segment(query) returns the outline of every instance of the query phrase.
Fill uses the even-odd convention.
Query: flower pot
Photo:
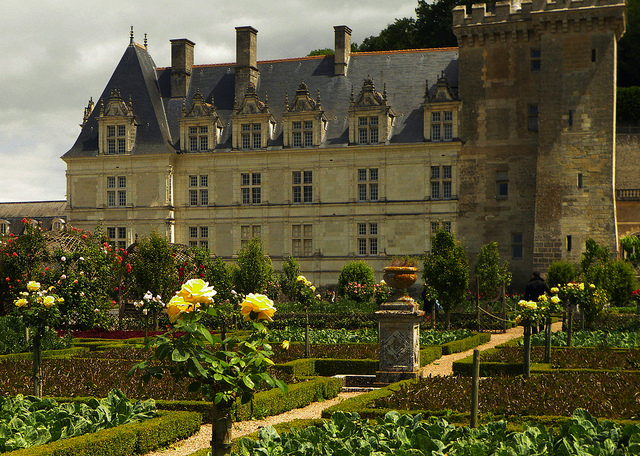
[[[386,283],[393,288],[402,290],[410,287],[416,282],[417,278],[416,272],[418,268],[406,266],[392,266],[384,268],[385,273],[383,277]]]

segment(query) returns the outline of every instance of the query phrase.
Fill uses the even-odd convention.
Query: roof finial
[[[146,50],[148,46],[147,34],[146,32],[144,35],[144,46]]]
[[[316,109],[321,110],[321,102],[320,91],[321,90],[317,89],[316,107]]]
[[[384,83],[383,86],[383,100],[385,100],[386,102],[387,98],[386,83]]]
[[[131,25],[130,30],[130,45],[133,45],[134,41],[134,30],[133,25]]]
[[[285,91],[285,103],[284,101],[285,107],[285,111],[289,111],[289,106],[288,91]]]

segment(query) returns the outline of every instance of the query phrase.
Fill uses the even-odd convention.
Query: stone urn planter
[[[413,300],[407,295],[407,288],[411,287],[417,280],[417,268],[409,266],[392,266],[384,268],[383,278],[386,283],[395,290],[394,291],[387,301],[390,302],[401,302],[413,303]]]

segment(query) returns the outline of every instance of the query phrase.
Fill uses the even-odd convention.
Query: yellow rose
[[[29,304],[28,303],[27,299],[23,298],[21,298],[15,301],[15,305],[18,307],[25,307]]]
[[[185,313],[189,313],[198,309],[200,304],[187,301],[181,296],[177,294],[178,295],[173,296],[167,305],[167,313],[169,317],[171,323],[175,322],[179,318],[180,314]]]
[[[316,287],[315,286],[311,286],[310,288],[314,293],[316,291]]]
[[[301,276],[297,276],[296,281],[300,282],[304,282],[303,283],[307,281],[307,280],[304,276],[300,275]]]
[[[558,294],[559,292],[559,288],[557,287],[552,287],[550,291],[554,294]]]
[[[272,317],[276,310],[273,305],[273,301],[263,294],[255,294],[251,293],[246,296],[244,301],[241,304],[241,313],[244,317],[244,321],[253,320],[260,320],[264,319],[272,321]]]
[[[27,284],[27,289],[30,291],[36,291],[40,290],[41,286],[40,283],[33,281],[29,281]]]
[[[290,345],[290,342],[287,340],[286,340],[282,342],[282,348],[286,350],[288,350]]]
[[[55,303],[55,297],[50,295],[48,296],[46,296],[43,301],[44,306],[48,308],[52,307]]]
[[[594,289],[597,287],[593,284],[591,284],[588,286],[592,289]]]
[[[555,304],[559,303],[560,302],[560,298],[558,296],[554,296],[551,298],[551,302]]]
[[[59,303],[60,303],[64,302],[64,298],[60,297],[59,297],[55,300]]]
[[[584,290],[584,283],[580,283],[579,286],[579,288],[580,290]]]
[[[386,285],[386,282],[383,280],[381,280],[380,282],[380,286],[381,284],[382,286]]]
[[[217,293],[209,284],[201,279],[191,279],[185,283],[177,294],[183,297],[185,301],[188,301],[196,303],[209,303],[213,301],[213,298]]]
[[[547,296],[545,294],[538,296],[538,301],[540,302],[544,301],[545,303],[547,300]]]

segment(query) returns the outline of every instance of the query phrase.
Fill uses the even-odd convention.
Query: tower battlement
[[[494,26],[510,24],[528,28],[538,27],[547,22],[562,31],[567,31],[569,27],[595,27],[602,28],[606,26],[614,29],[618,38],[623,34],[625,25],[626,5],[625,0],[536,0],[530,1],[510,0],[496,2],[494,6],[483,3],[473,4],[469,14],[465,6],[458,6],[453,9],[453,26],[454,32],[458,37],[470,33],[464,31],[467,27],[482,26]],[[473,34],[479,33],[475,30]]]

